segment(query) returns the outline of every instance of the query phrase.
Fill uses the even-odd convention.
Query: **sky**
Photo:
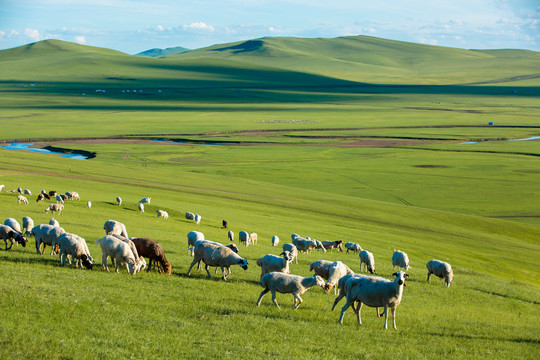
[[[153,48],[165,48],[178,46],[195,49],[218,44],[271,36],[276,37],[288,36],[312,38],[318,37],[329,38],[356,35],[366,35],[396,40],[469,49],[495,49],[508,48],[540,51],[540,0],[317,0],[70,0],[0,0],[0,49],[6,49],[46,39],[56,39],[113,49],[132,54]]]

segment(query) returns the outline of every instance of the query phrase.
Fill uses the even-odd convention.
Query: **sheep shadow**
[[[522,338],[518,338],[514,339],[501,337],[485,336],[479,336],[462,334],[458,334],[438,333],[432,333],[424,332],[425,335],[432,336],[436,336],[448,338],[448,337],[453,338],[465,339],[470,340],[478,340],[497,341],[532,344],[540,344],[540,339]]]
[[[60,264],[59,258],[56,254],[56,256],[50,256],[46,254],[42,255],[38,255],[37,257],[26,258],[16,257],[9,257],[4,255],[0,256],[0,261],[3,262],[19,263],[38,264],[56,266]]]

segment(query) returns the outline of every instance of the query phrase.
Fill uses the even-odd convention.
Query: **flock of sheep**
[[[359,253],[360,270],[370,274],[357,274],[341,261],[318,260],[309,265],[314,276],[306,277],[290,274],[289,264],[297,260],[299,253],[308,253],[313,250],[330,251],[343,251],[343,241],[320,241],[292,233],[292,243],[282,244],[282,252],[278,255],[268,254],[258,259],[256,263],[261,269],[259,285],[263,287],[256,303],[259,307],[265,294],[271,291],[273,303],[278,307],[276,293],[290,293],[294,296],[293,309],[297,309],[304,300],[299,296],[315,285],[322,287],[327,294],[334,287],[334,293],[338,295],[333,304],[332,312],[341,298],[346,297],[346,304],[342,307],[339,323],[343,321],[344,314],[350,306],[357,315],[357,322],[361,324],[361,309],[364,304],[376,308],[379,317],[379,308],[384,308],[384,328],[387,328],[388,308],[392,310],[393,326],[396,330],[395,314],[396,308],[401,302],[405,280],[409,276],[405,271],[411,266],[406,252],[394,250],[392,257],[392,266],[400,269],[392,280],[376,276],[374,255],[355,243],[344,243],[347,252]],[[52,219],[49,224],[35,225],[31,217],[23,217],[23,227],[13,218],[6,219],[0,227],[0,237],[5,241],[5,250],[10,250],[15,242],[25,247],[29,236],[34,236],[37,254],[44,255],[46,245],[51,247],[51,254],[59,254],[61,266],[74,265],[92,270],[94,260],[83,237],[65,231],[56,220]],[[149,238],[129,238],[125,224],[110,219],[103,225],[106,235],[95,242],[102,248],[102,267],[108,272],[107,260],[109,256],[117,273],[122,263],[131,275],[145,269],[151,270],[153,262],[157,263],[157,269],[160,273],[171,274],[172,269],[166,258],[161,244]],[[247,271],[248,261],[240,256],[238,247],[233,243],[226,245],[205,239],[204,234],[198,231],[192,231],[187,234],[188,246],[193,259],[187,272],[190,276],[193,267],[204,263],[207,274],[211,277],[209,267],[220,267],[225,282],[231,273],[231,267],[237,265]],[[444,279],[447,287],[453,282],[453,272],[449,263],[432,259],[426,265],[428,271],[427,282],[432,274]],[[38,196],[38,202],[44,199],[56,199],[58,203],[49,205],[45,212],[49,211],[62,213],[64,200],[81,200],[77,192],[68,192],[63,197],[53,192],[42,191]],[[244,246],[257,245],[257,234],[240,231],[237,238]],[[26,203],[23,194],[31,195],[31,191],[19,189],[8,191],[18,193],[18,202]],[[185,217],[198,223],[202,220],[200,215],[187,212]],[[144,203],[150,203],[150,198],[143,198],[139,203],[139,210],[144,212]],[[272,246],[277,247],[280,239],[276,236],[272,236]],[[158,217],[168,218],[166,211],[158,210]],[[234,243],[234,233],[228,230],[228,239]],[[121,206],[122,198],[116,197],[116,203]],[[227,228],[227,222],[223,219],[222,227]],[[0,184],[0,192],[5,187]],[[148,267],[145,258],[149,259]]]

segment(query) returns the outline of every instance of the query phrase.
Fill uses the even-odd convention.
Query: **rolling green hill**
[[[186,52],[191,50],[189,49],[180,46],[176,47],[173,47],[164,49],[156,48],[151,49],[135,54],[135,56],[157,57],[181,53]]]

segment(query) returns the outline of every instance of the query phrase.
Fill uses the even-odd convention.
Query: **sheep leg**
[[[334,311],[335,308],[337,304],[337,303],[345,296],[341,294],[341,291],[340,293],[334,301],[331,311]]]
[[[392,311],[393,325],[394,329],[397,330],[396,321],[396,307],[392,307],[391,310]]]
[[[431,272],[428,272],[427,277],[427,282],[430,283],[430,278]]]
[[[256,306],[259,307],[261,302],[264,295],[270,291],[270,289],[269,288],[265,288],[261,293],[256,303]]]
[[[187,274],[189,277],[192,268],[196,263],[200,262],[200,259],[196,258],[195,257],[191,264],[188,270]]]
[[[207,273],[209,278],[211,278],[211,275],[209,271],[209,265],[205,264],[205,269]]]
[[[277,302],[276,296],[276,292],[275,290],[271,290],[272,294],[272,299],[273,303],[277,306],[276,307],[280,308],[280,307]]]
[[[362,302],[358,301],[358,305],[355,311],[357,315],[357,320],[358,324],[362,324],[361,317],[361,311],[363,304]],[[353,310],[354,308],[354,303],[353,305]]]
[[[41,248],[40,250],[41,244],[41,240],[38,238],[37,237],[35,242],[36,248],[36,250],[38,255],[42,255]]]
[[[225,282],[226,280],[228,275],[227,270],[225,267],[221,266],[220,266],[222,273],[222,277]],[[217,271],[217,266],[216,269]]]
[[[297,294],[293,294],[294,298],[293,307],[293,309],[297,309],[303,301],[299,295]],[[297,303],[295,302],[298,301]]]
[[[380,314],[379,311],[379,307],[376,307],[377,317],[382,317],[383,315],[384,314]]]
[[[386,304],[384,307],[384,318],[385,316],[384,325],[384,329],[387,329],[387,325],[388,311],[388,307]]]
[[[109,270],[107,266],[107,256],[106,252],[102,249],[102,265],[103,269],[107,271],[108,273],[109,271]]]
[[[347,302],[342,308],[339,320],[337,321],[341,324],[343,324],[343,320],[344,314],[346,311],[351,305],[354,301],[350,303],[348,299]]]
[[[149,262],[147,270],[148,273],[151,269],[152,267],[152,260],[153,259],[149,258]]]

